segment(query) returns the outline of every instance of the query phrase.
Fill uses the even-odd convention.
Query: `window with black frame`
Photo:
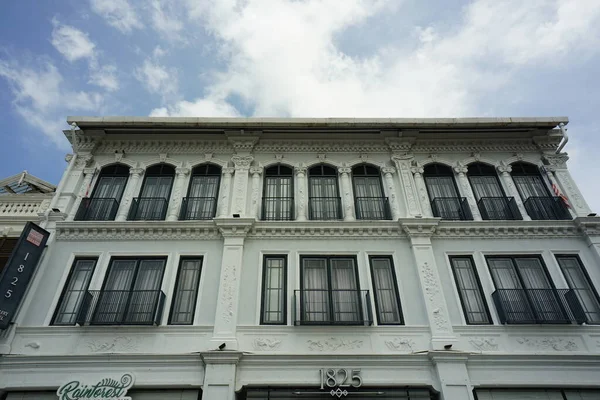
[[[400,325],[404,323],[400,302],[396,277],[391,256],[371,256],[369,259],[371,266],[374,296],[378,325]]]
[[[389,206],[388,198],[384,196],[384,192],[379,168],[365,164],[353,167],[352,172],[355,201],[356,218],[368,220],[387,220],[391,219],[391,214]]]
[[[474,262],[471,256],[451,256],[450,260],[460,299],[467,324],[491,324],[492,320],[490,314],[476,269]]]
[[[365,298],[368,291],[361,291],[359,287],[358,274],[355,257],[335,256],[328,257],[322,256],[306,256],[301,258],[301,289],[295,293],[299,308],[296,324],[303,324],[326,325],[332,324],[349,325],[361,325],[371,323],[365,316],[363,304],[363,298]]]
[[[120,164],[114,164],[102,168],[99,175],[94,189],[90,197],[83,198],[74,219],[79,221],[86,220],[106,221],[115,219],[118,209],[129,175],[130,166]]]
[[[262,219],[267,220],[282,221],[294,219],[294,198],[293,171],[291,167],[280,164],[269,167],[265,171],[262,205]]]
[[[190,325],[193,323],[198,293],[203,257],[182,257],[180,261],[169,319],[169,324],[174,325]]]
[[[534,323],[549,324],[569,324],[577,316],[573,316],[573,311],[577,312],[580,307],[577,300],[569,293],[570,289],[556,289],[553,284],[540,256],[490,256],[486,258],[496,290],[492,296],[496,305],[501,322],[515,324],[530,324]]]
[[[263,261],[263,274],[261,304],[261,324],[270,325],[282,325],[287,324],[287,315],[286,311],[287,303],[287,256],[283,255],[265,255]]]
[[[533,164],[522,162],[511,164],[511,175],[528,214],[534,220],[564,220],[571,219],[570,213],[562,199],[552,195],[538,167]]]
[[[474,163],[469,165],[467,175],[471,184],[477,205],[484,220],[517,220],[522,219],[514,198],[506,196],[500,182],[494,166],[482,163]]]
[[[129,215],[129,220],[164,220],[166,216],[168,205],[175,173],[175,168],[171,165],[162,163],[149,167],[146,171],[139,197],[133,199],[133,203]]]
[[[335,168],[324,164],[320,164],[309,169],[308,173],[309,189],[309,216],[311,220],[335,220],[342,219],[341,201],[338,184],[338,174]]]
[[[432,163],[424,167],[424,178],[434,216],[449,220],[472,220],[473,218],[466,198],[460,196],[454,177],[454,172],[450,166],[437,163]]]
[[[187,193],[187,197],[183,198],[180,213],[180,220],[201,220],[210,219],[215,218],[218,199],[219,186],[221,173],[221,168],[213,164],[203,164],[193,168]]]
[[[74,262],[64,287],[52,321],[52,325],[75,325],[82,304],[88,292],[89,284],[97,262],[97,258],[76,258]]]
[[[96,291],[92,293],[93,298],[91,302],[91,324],[104,325],[152,325],[160,322],[160,312],[164,304],[164,294],[161,290],[166,258],[155,257],[141,258],[128,258],[113,258],[110,263],[106,277],[101,291]]]
[[[569,287],[576,295],[586,317],[586,322],[590,324],[600,324],[600,298],[589,276],[580,259],[577,255],[555,255]]]

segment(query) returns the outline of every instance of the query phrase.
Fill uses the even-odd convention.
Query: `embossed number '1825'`
[[[353,369],[350,374],[349,369],[336,369],[330,368],[328,369],[320,369],[320,389],[324,390],[326,385],[328,388],[341,387],[352,387],[359,388],[362,384],[362,379],[360,376],[360,369]]]

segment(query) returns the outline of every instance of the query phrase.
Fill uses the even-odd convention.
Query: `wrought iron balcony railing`
[[[568,324],[573,322],[580,323],[586,322],[586,317],[583,309],[574,291],[569,289],[498,289],[492,295],[501,323],[514,324]]]
[[[114,220],[118,210],[119,202],[113,198],[83,198],[75,216],[75,221],[109,221]]]
[[[370,296],[368,290],[342,290],[311,289],[307,290],[294,290],[294,321],[295,325],[371,325],[373,321]]]
[[[135,197],[133,200],[128,216],[128,220],[164,220],[166,216],[168,205],[167,199],[158,197]]]
[[[312,220],[338,220],[342,219],[341,198],[339,197],[309,197],[309,218]]]
[[[217,198],[215,197],[183,197],[182,202],[179,219],[182,220],[205,220],[214,218],[216,214]]]
[[[477,204],[483,220],[522,220],[522,216],[515,201],[514,197],[483,197],[478,200]]]
[[[159,290],[105,290],[101,291],[88,291],[85,295],[80,308],[77,318],[77,324],[81,326],[88,325],[160,325],[165,299],[165,294]]]
[[[561,198],[557,197],[529,197],[524,203],[525,208],[532,220],[570,220],[572,217],[567,207]]]
[[[355,197],[356,219],[369,220],[392,220],[388,197]]]
[[[431,202],[432,211],[434,216],[447,220],[474,220],[466,198],[464,197],[436,197]]]
[[[294,220],[294,197],[262,197],[262,220],[273,221],[285,221]]]

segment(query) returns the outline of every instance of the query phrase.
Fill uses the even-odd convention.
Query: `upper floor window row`
[[[426,165],[423,174],[433,216],[451,220],[473,220],[473,212],[478,211],[482,220],[518,220],[523,219],[523,214],[519,208],[518,201],[523,203],[523,210],[532,220],[557,220],[572,219],[567,205],[560,197],[554,196],[548,183],[538,167],[532,164],[520,162],[511,165],[511,172],[504,180],[508,179],[503,186],[494,166],[482,163],[474,163],[468,166],[466,174],[459,172],[459,179],[465,179],[462,195],[456,181],[454,172],[450,166],[436,163]],[[470,190],[477,207],[472,211],[467,196],[471,198],[470,193],[463,193]],[[510,188],[513,183],[517,193],[507,193],[504,187]]]

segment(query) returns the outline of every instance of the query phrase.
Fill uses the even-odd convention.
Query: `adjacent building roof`
[[[0,180],[0,196],[7,195],[22,194],[45,193],[51,193],[55,191],[56,187],[53,185],[30,174],[26,171],[22,172],[4,179]]]

